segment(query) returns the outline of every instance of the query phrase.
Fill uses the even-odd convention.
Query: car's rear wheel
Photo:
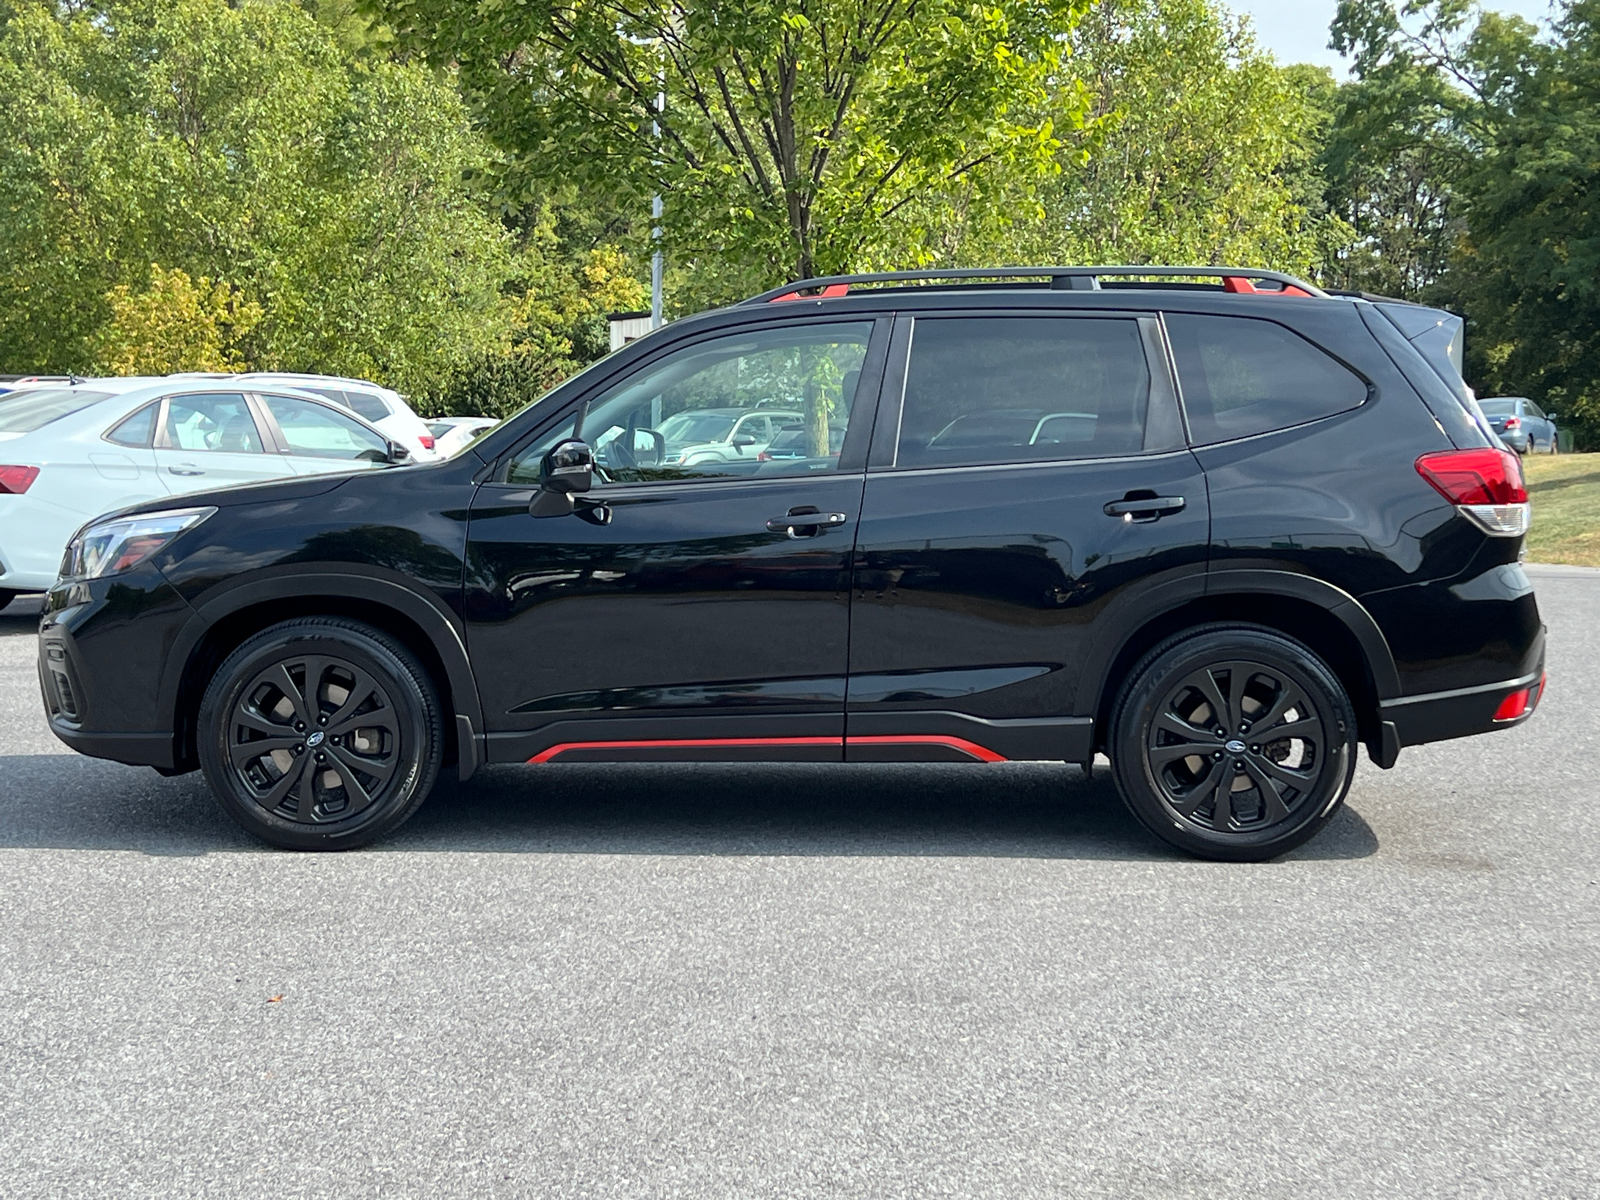
[[[441,708],[427,672],[399,642],[369,625],[338,618],[304,618],[278,624],[248,639],[223,662],[201,700],[197,726],[201,766],[222,807],[247,830],[277,847],[301,850],[338,850],[362,846],[393,830],[412,815],[434,785],[442,752]]]
[[[1349,790],[1356,760],[1357,732],[1354,710],[1338,678],[1310,648],[1273,630],[1247,625],[1210,625],[1173,637],[1149,651],[1130,674],[1115,705],[1109,739],[1114,777],[1123,800],[1136,817],[1162,840],[1193,855],[1223,861],[1261,861],[1282,854],[1308,841],[1329,821]]]

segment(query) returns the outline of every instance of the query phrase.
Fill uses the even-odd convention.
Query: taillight
[[[1533,687],[1521,689],[1508,695],[1500,704],[1493,717],[1494,722],[1504,722],[1518,719],[1527,715],[1535,709],[1542,696],[1547,680],[1547,675],[1541,675],[1539,683]]]
[[[423,449],[433,451],[435,444],[435,438],[431,435],[425,434],[419,436],[419,442]]]
[[[1503,425],[1503,430],[1512,430],[1520,428],[1521,422],[1519,417],[1512,416],[1506,419]]]
[[[2,465],[0,469],[0,494],[22,494],[26,492],[37,477],[40,469],[34,466]]]
[[[764,450],[758,453],[756,457],[756,462],[769,462],[774,461],[768,451]]]
[[[1518,457],[1508,449],[1479,449],[1438,452],[1422,456],[1415,463],[1417,472],[1443,496],[1487,532],[1495,536],[1519,536],[1526,533],[1531,521],[1531,511]]]

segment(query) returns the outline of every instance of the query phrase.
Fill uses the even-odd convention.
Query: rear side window
[[[914,326],[895,464],[900,467],[965,466],[1127,455],[1141,453],[1150,392],[1150,376],[1137,323],[1130,319],[1051,317],[918,318]]]
[[[383,420],[391,415],[388,405],[382,398],[374,394],[360,391],[317,388],[304,388],[310,393],[324,397],[356,413],[367,420],[375,422]]]
[[[1211,444],[1298,425],[1357,407],[1368,398],[1367,382],[1305,339],[1272,321],[1247,318],[1168,314],[1166,319],[1193,442]]]
[[[105,436],[108,441],[128,447],[149,447],[152,443],[159,401],[155,401],[145,406],[124,420]]]
[[[0,433],[29,433],[63,417],[69,416],[110,397],[111,393],[65,389],[22,389],[6,395],[0,402]]]

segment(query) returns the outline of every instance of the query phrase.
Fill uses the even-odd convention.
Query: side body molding
[[[447,726],[453,720],[459,733],[471,730],[471,745],[458,748],[463,779],[484,759],[481,735],[484,725],[480,698],[457,616],[442,604],[418,592],[414,584],[397,582],[377,575],[356,573],[346,570],[301,570],[278,572],[231,586],[220,584],[190,601],[199,619],[189,621],[174,642],[161,685],[158,702],[168,722],[175,725],[178,696],[186,665],[208,630],[228,616],[252,606],[277,600],[322,597],[364,601],[388,608],[408,617],[427,636],[446,673],[452,695],[453,711],[442,714]]]

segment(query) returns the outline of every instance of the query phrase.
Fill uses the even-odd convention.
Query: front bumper
[[[48,594],[39,627],[38,670],[41,694],[50,728],[57,738],[73,750],[95,757],[171,770],[176,762],[172,705],[161,689],[171,649],[181,629],[193,618],[193,612],[154,567],[147,565],[113,578],[55,586]]]

